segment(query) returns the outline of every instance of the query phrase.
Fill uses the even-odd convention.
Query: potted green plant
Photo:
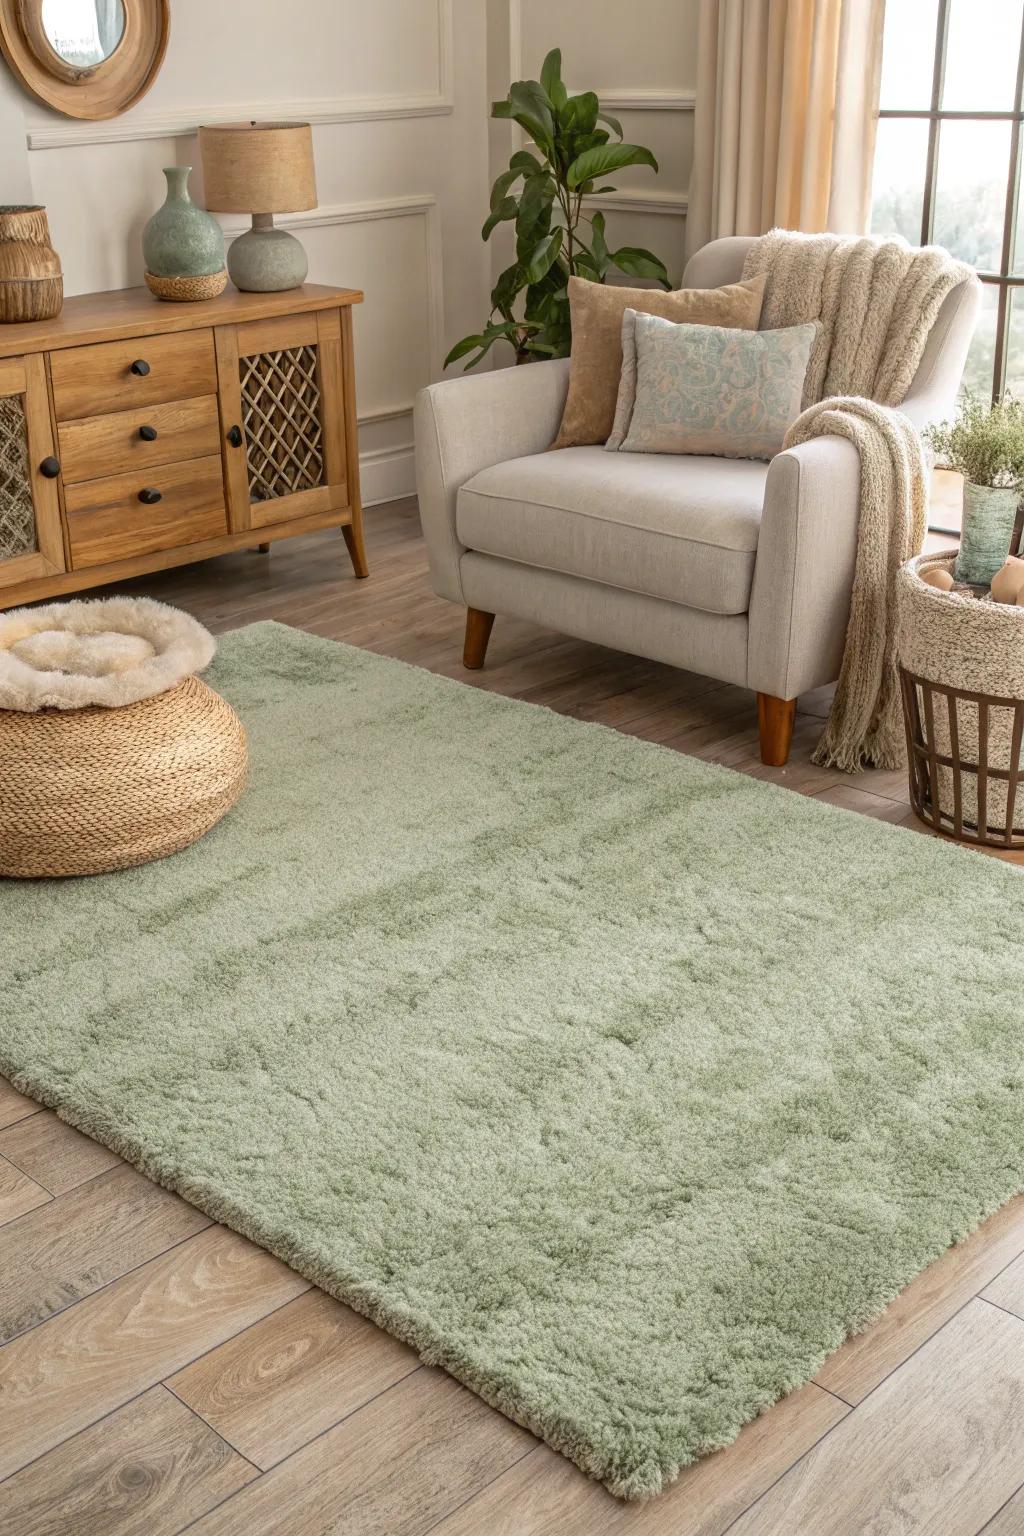
[[[634,277],[654,279],[667,289],[670,285],[664,264],[649,251],[636,247],[608,248],[603,213],[584,214],[584,200],[615,191],[613,186],[597,184],[607,175],[630,165],[646,165],[657,171],[657,160],[648,148],[623,142],[620,122],[603,111],[593,91],[570,97],[561,80],[561,51],[555,48],[545,58],[539,79],[513,82],[507,98],[492,105],[492,117],[515,120],[529,137],[534,148],[517,150],[491,190],[490,213],[481,230],[485,242],[502,222],[514,222],[516,260],[500,274],[491,295],[492,312],[482,332],[465,337],[450,350],[444,366],[475,352],[465,368],[475,367],[499,339],[512,344],[518,363],[537,357],[561,357],[569,354],[571,337],[567,284],[570,274],[603,283],[611,267]]]
[[[926,427],[923,436],[945,465],[964,476],[963,518],[960,547],[954,571],[955,579],[973,585],[988,585],[1009,554],[1018,552],[1010,547],[1024,480],[1024,404],[1008,396],[992,405],[967,392],[959,403],[954,420]]]

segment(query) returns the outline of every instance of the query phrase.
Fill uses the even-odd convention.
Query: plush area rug
[[[252,788],[224,822],[195,847],[159,864],[90,880],[0,885],[0,1072],[161,1182],[255,1240],[416,1348],[628,1499],[656,1494],[689,1461],[732,1440],[744,1422],[809,1377],[850,1331],[864,1327],[919,1270],[1024,1186],[1024,888],[1021,871],[654,747],[275,624],[228,634],[209,678],[239,710],[251,736]]]

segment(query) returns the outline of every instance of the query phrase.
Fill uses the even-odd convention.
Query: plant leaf
[[[597,114],[597,119],[607,124],[617,135],[620,140],[623,138],[623,131],[621,123],[617,118],[600,110]]]
[[[524,149],[513,154],[509,163],[509,168],[521,171],[529,176],[542,173],[544,168],[532,153]]]
[[[538,243],[523,264],[526,277],[529,283],[537,283],[546,275],[557,258],[562,242],[562,230],[558,228]]]
[[[518,81],[511,86],[509,96],[513,116],[531,135],[542,148],[553,148],[554,132],[554,123],[551,106],[545,93],[539,83],[534,81]]]
[[[606,145],[589,149],[577,157],[569,167],[566,176],[567,185],[574,190],[582,183],[629,165],[645,164],[658,171],[658,163],[650,150],[642,146],[622,143]]]
[[[490,209],[493,213],[505,198],[511,186],[523,175],[523,171],[519,169],[514,169],[510,167],[495,180],[490,196]]]
[[[563,102],[565,97],[565,89],[561,79],[561,49],[555,48],[548,53],[543,62],[540,74],[540,84],[546,94],[551,105],[557,109],[559,103],[558,97],[560,93]]]
[[[601,212],[594,212],[591,221],[591,237],[590,248],[599,280],[603,280],[608,268],[610,260],[610,255],[605,236],[605,218]]]
[[[506,196],[497,208],[492,211],[482,227],[481,237],[485,242],[498,223],[515,218],[518,212],[519,204],[516,199]]]
[[[595,92],[586,92],[576,96],[569,97],[558,113],[560,126],[568,132],[589,133],[595,130],[600,103]]]
[[[610,261],[622,271],[632,276],[658,279],[666,289],[670,287],[667,271],[662,262],[650,252],[642,248],[623,247],[610,255]]]
[[[482,334],[466,336],[452,347],[444,361],[444,368],[448,366],[474,350],[485,345],[485,339]]]

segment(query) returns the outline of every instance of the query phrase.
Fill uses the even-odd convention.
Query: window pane
[[[1024,400],[1024,290],[1012,288],[1010,299],[1010,319],[1007,346],[1006,391],[1013,394],[1017,399]]]
[[[982,288],[982,306],[964,372],[962,388],[987,399],[992,394],[998,303],[998,287],[987,282]]]
[[[886,0],[885,8],[880,100],[882,109],[918,110],[930,108],[933,78],[936,32],[937,0]]]
[[[941,124],[935,202],[933,240],[961,259],[984,270],[999,271],[1009,170],[1010,124],[1006,122],[945,121]]]
[[[1017,222],[1014,237],[1014,249],[1011,264],[1011,272],[1016,275],[1024,275],[1024,225],[1021,221],[1024,217],[1024,173],[1021,174],[1017,197]]]
[[[1014,107],[1016,76],[1021,37],[1022,0],[950,0],[946,62],[942,101],[942,109],[961,111],[1009,111]]]
[[[924,119],[879,119],[873,174],[871,224],[872,233],[880,235],[902,234],[911,244],[920,244],[923,200],[927,156],[928,124]]]

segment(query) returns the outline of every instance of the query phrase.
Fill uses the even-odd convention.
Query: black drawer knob
[[[60,472],[60,464],[58,459],[53,456],[47,456],[41,462],[39,466],[39,471],[44,477],[52,479],[57,477]]]
[[[149,442],[156,440],[158,436],[158,432],[156,428],[151,425],[145,424],[139,427],[139,437],[143,440]]]
[[[228,429],[227,436],[227,440],[233,447],[237,448],[241,446],[243,441],[243,436],[240,428],[237,424],[232,426]]]
[[[157,488],[147,487],[141,490],[138,494],[138,500],[145,505],[152,505],[160,502],[162,498],[162,494]]]
[[[143,377],[149,374],[151,370],[150,365],[145,359],[136,359],[130,365],[130,372],[137,376]]]

